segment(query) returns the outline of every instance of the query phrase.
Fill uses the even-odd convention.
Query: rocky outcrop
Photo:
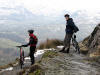
[[[93,32],[92,32],[88,39],[88,41],[87,45],[90,49],[94,50],[98,48],[100,45],[100,24],[96,27],[95,28]]]
[[[98,57],[99,56],[100,57],[100,24],[98,24],[95,28],[94,31],[92,32],[91,35],[83,40],[80,44],[81,51],[83,50],[83,51],[87,51],[90,56],[90,57]],[[83,49],[84,49],[84,50]]]
[[[62,53],[53,51],[47,52],[46,51],[46,55],[45,53],[41,61],[40,62],[40,66],[41,64],[42,71],[44,74],[42,75],[99,75],[100,73],[98,70],[98,68],[96,68],[93,66],[91,66],[92,63],[86,59],[87,58],[83,55],[76,54],[75,52],[71,52],[74,50],[72,49],[70,54]]]

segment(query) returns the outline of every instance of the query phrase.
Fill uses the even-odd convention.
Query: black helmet
[[[28,30],[29,33],[34,33],[34,30]]]

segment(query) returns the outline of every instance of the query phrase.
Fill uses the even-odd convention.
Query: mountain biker
[[[60,52],[70,53],[69,52],[70,48],[70,44],[72,36],[75,31],[75,34],[78,30],[79,31],[78,27],[75,25],[72,18],[71,19],[69,14],[65,14],[65,16],[64,16],[67,22],[66,23],[66,30],[65,28],[66,33],[64,41],[64,46],[62,50]]]
[[[32,66],[35,62],[34,54],[35,52],[36,46],[38,41],[37,37],[33,34],[34,32],[34,30],[28,30],[29,35],[30,39],[29,37],[29,43],[28,43],[24,45],[21,46],[25,47],[30,46],[30,55],[29,53],[31,60],[31,64]]]

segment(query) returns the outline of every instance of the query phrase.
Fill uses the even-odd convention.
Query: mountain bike
[[[24,51],[22,50],[22,46],[15,46],[20,49],[20,59],[19,63],[22,70],[24,63]]]
[[[77,53],[78,52],[80,55],[80,48],[78,43],[76,39],[76,35],[74,34],[73,33],[72,40],[72,44],[75,48]]]

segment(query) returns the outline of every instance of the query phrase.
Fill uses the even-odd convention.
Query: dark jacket
[[[71,34],[73,34],[74,27],[75,25],[72,18],[69,18],[66,23],[66,33]]]

